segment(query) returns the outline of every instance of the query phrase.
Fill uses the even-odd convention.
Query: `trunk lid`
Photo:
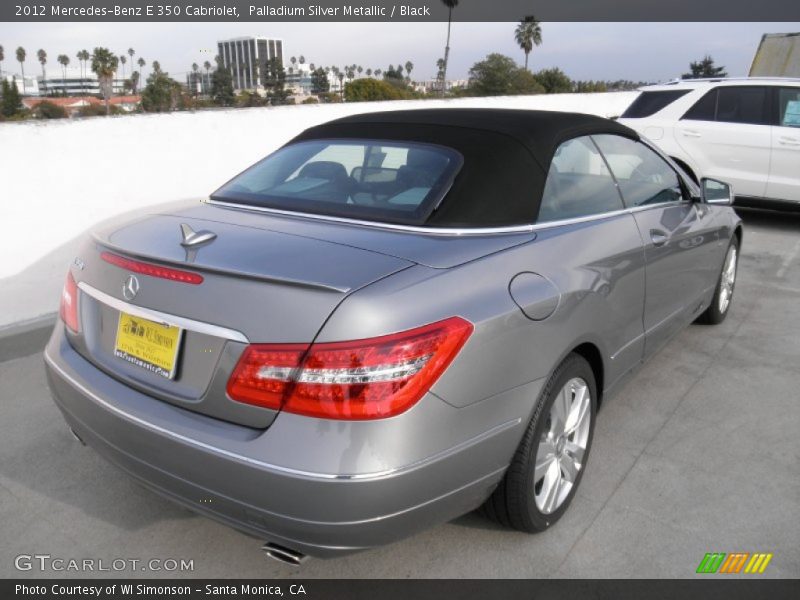
[[[275,412],[231,401],[225,391],[228,378],[247,343],[310,343],[338,304],[355,290],[413,265],[411,261],[338,243],[253,227],[244,222],[237,223],[203,220],[186,215],[148,215],[120,224],[111,224],[97,231],[81,250],[78,258],[84,267],[75,274],[80,290],[81,333],[70,341],[82,355],[105,372],[150,395],[191,410],[251,427],[266,428],[275,416]],[[118,356],[121,314],[177,326],[181,329],[174,361],[174,377],[168,378]],[[123,257],[200,274],[204,282],[194,285],[132,272],[102,259],[103,251]],[[210,230],[217,235],[212,242],[188,250],[182,246],[182,223],[196,231]],[[122,290],[131,275],[137,278],[139,286],[134,298],[126,298]]]

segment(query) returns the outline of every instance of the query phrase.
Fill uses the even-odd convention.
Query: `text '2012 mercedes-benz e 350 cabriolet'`
[[[85,240],[66,277],[59,321],[44,355],[49,382],[56,403],[76,436],[145,485],[185,506],[261,538],[270,556],[295,564],[307,556],[331,557],[392,542],[482,506],[487,515],[510,527],[534,533],[552,526],[567,509],[587,468],[597,411],[635,368],[692,321],[721,322],[731,307],[743,227],[730,206],[733,191],[723,182],[704,179],[699,187],[672,162],[626,126],[588,115],[533,111],[444,109],[360,114],[313,127],[227,183],[204,202],[103,226]]]

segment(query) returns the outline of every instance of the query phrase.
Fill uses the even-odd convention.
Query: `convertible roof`
[[[315,139],[345,138],[411,141],[437,144],[453,148],[464,157],[464,163],[449,192],[439,208],[427,218],[426,223],[439,226],[458,226],[479,227],[533,223],[536,218],[550,163],[557,148],[566,140],[585,135],[607,133],[638,139],[638,135],[631,129],[614,121],[586,114],[546,111],[494,109],[445,108],[378,112],[353,115],[315,126],[303,132],[290,143]]]

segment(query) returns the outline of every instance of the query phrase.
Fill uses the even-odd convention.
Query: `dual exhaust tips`
[[[308,556],[299,552],[271,542],[266,542],[262,547],[262,551],[269,557],[279,562],[295,566],[299,566],[308,559]]]

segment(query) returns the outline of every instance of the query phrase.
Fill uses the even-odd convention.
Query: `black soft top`
[[[423,142],[447,146],[459,152],[464,157],[464,163],[440,207],[428,217],[426,224],[444,227],[485,227],[528,224],[536,220],[549,166],[556,149],[566,140],[586,135],[606,133],[615,134],[638,140],[638,136],[633,130],[614,121],[586,114],[530,110],[448,108],[378,112],[349,116],[322,124],[306,130],[289,143],[317,139],[367,139]]]

